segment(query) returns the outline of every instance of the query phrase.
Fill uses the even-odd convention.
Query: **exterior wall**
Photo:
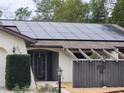
[[[71,55],[69,55],[61,48],[28,48],[28,50],[38,49],[49,50],[56,52],[60,53],[59,54],[59,65],[62,69],[63,70],[62,81],[65,82],[72,82],[73,76],[72,72],[73,74],[72,69],[73,71],[73,65],[72,58],[69,56]]]
[[[0,48],[0,87],[4,87],[5,85],[5,73],[6,59],[7,52],[4,48]]]
[[[27,51],[24,40],[17,37],[9,34],[5,32],[1,31],[0,32],[0,87],[5,87],[5,73],[6,59],[6,55],[14,53],[12,51],[14,46],[19,48],[20,52],[23,54],[27,54]],[[19,51],[16,51],[16,53],[19,53]]]
[[[17,37],[9,34],[5,32],[1,31],[0,32],[0,47],[4,48],[7,52],[8,54],[12,54],[13,53],[12,50],[14,46],[19,48],[20,52],[23,54],[27,54],[27,51],[24,40]],[[18,50],[17,53],[19,52]]]
[[[73,58],[61,48],[27,48],[28,50],[39,49],[47,50],[54,51],[59,53],[59,65],[62,69],[63,70],[62,81],[65,82],[72,82],[73,80],[73,61],[72,60]],[[118,59],[118,54],[115,52],[111,52],[111,53],[114,57]]]
[[[59,52],[59,65],[62,69],[63,71],[63,82],[72,82],[73,78],[73,74],[72,69],[73,71],[73,65],[72,58],[69,56],[71,55],[69,55],[63,50]]]

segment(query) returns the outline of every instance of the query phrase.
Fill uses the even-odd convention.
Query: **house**
[[[73,83],[73,87],[98,87],[105,86],[116,87],[120,87],[124,86],[124,76],[123,72],[124,68],[124,29],[114,24],[97,24],[75,23],[53,22],[44,22],[24,21],[4,20],[0,20],[0,87],[4,87],[5,85],[5,71],[6,55],[11,54],[13,54],[13,49],[15,49],[15,53],[20,54],[30,54],[32,62],[31,66],[35,80],[38,81],[57,81],[57,69],[60,65],[63,71],[62,80],[64,82],[71,82]]]

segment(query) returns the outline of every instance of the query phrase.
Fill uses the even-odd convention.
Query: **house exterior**
[[[117,86],[119,87],[124,86],[123,77],[124,77],[123,72],[124,68],[123,64],[124,53],[123,55],[124,49],[124,29],[116,25],[112,24],[95,24],[73,23],[44,22],[24,21],[4,20],[0,20],[0,74],[1,78],[0,79],[0,87],[4,87],[5,85],[5,71],[6,59],[6,55],[11,54],[13,54],[13,48],[15,48],[17,54],[30,54],[31,56],[32,64],[31,62],[32,73],[33,71],[32,78],[33,81],[33,77],[37,82],[40,81],[57,81],[57,67],[61,67],[63,71],[62,80],[64,82],[73,82],[73,86],[76,87],[89,87],[112,86]],[[96,54],[94,55],[98,57],[92,57],[92,54]],[[92,84],[86,82],[93,82]],[[116,83],[113,82],[117,79]],[[117,65],[118,62],[118,67]],[[89,73],[91,74],[86,74]],[[113,73],[115,74],[110,74]],[[116,78],[111,78],[114,77]],[[119,83],[122,82],[121,84]]]

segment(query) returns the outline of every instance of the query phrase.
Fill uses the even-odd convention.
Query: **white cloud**
[[[8,1],[4,0],[0,0],[0,8],[5,8],[3,9],[7,8],[9,10],[14,11],[19,8],[22,7],[27,7],[27,6],[31,8],[31,9],[35,9],[35,5],[33,1],[31,0],[6,0]]]
[[[0,0],[0,9],[3,10],[4,13],[2,18],[13,18],[14,17],[14,13],[18,8],[23,7],[29,7],[29,9],[34,11],[35,9],[35,3],[31,0]]]

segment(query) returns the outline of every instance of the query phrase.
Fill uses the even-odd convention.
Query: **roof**
[[[93,49],[102,49],[100,48],[105,49],[119,48],[119,49],[124,46],[124,42],[109,42],[103,41],[105,42],[98,41],[100,42],[92,41],[82,41],[84,42],[78,41],[63,41],[53,40],[55,41],[49,40],[38,40],[40,41],[36,41],[38,42],[34,44],[36,45],[29,45],[27,46],[32,48],[33,47],[37,48],[35,47],[39,48],[40,47],[47,48],[51,48],[49,47],[54,48],[71,48],[75,49],[75,48],[90,49],[90,48]]]
[[[119,27],[113,25],[105,24],[96,24],[78,23],[74,23],[56,22],[41,22],[27,21],[23,21],[5,20],[1,20],[1,24],[4,26],[16,26],[20,33],[33,39],[40,40],[73,40],[94,41],[124,41],[124,30],[119,28]]]
[[[37,42],[35,40],[29,37],[15,31],[7,28],[3,26],[0,26],[0,30],[8,33],[9,34],[11,34],[18,37],[23,39],[29,42],[33,43]]]

